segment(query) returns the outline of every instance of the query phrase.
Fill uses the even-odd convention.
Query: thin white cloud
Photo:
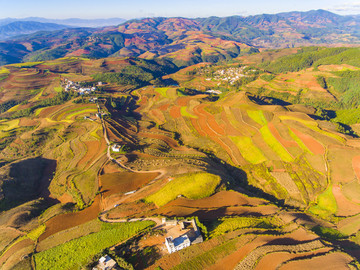
[[[357,2],[351,2],[345,3],[341,5],[337,5],[330,9],[330,10],[340,12],[346,12],[351,13],[360,12],[360,1],[355,1]]]

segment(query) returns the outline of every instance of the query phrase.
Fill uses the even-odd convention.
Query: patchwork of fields
[[[5,87],[1,101],[8,102],[10,94],[18,93],[19,101],[9,103],[1,112],[0,129],[1,150],[0,185],[0,268],[9,269],[16,264],[22,269],[77,269],[97,260],[105,249],[111,249],[124,261],[136,261],[135,253],[145,260],[134,264],[136,269],[255,269],[277,269],[318,268],[326,262],[339,269],[358,265],[358,250],[354,245],[349,248],[348,243],[358,244],[360,225],[360,149],[357,138],[337,132],[333,124],[316,117],[301,105],[272,105],[259,101],[257,96],[245,91],[225,91],[214,100],[205,92],[188,93],[182,89],[184,85],[202,85],[202,91],[215,83],[202,77],[189,81],[190,68],[166,77],[179,78],[180,86],[159,87],[149,86],[131,89],[112,83],[105,84],[104,89],[95,95],[98,101],[63,93],[57,73],[43,70],[55,68],[69,77],[88,82],[91,71],[103,71],[101,61],[94,62],[74,57],[22,66],[11,66],[0,69],[0,87]],[[162,245],[166,226],[159,225],[157,217],[180,218],[197,217],[201,231],[206,241],[172,254],[167,254]],[[261,86],[268,90],[295,92],[302,87],[329,94],[317,85],[316,76],[327,72],[322,65],[319,71],[311,70],[279,75],[269,81],[258,79],[248,84],[248,88]],[[8,195],[16,189],[28,196],[26,201],[14,200]],[[81,66],[86,67],[87,74],[68,72]],[[106,62],[107,68],[123,63],[115,59]]]

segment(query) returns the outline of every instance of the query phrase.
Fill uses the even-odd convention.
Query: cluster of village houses
[[[196,223],[195,219],[189,220],[180,220],[182,221],[174,220],[166,220],[166,218],[162,218],[162,225],[166,228],[177,229],[178,234],[177,232],[176,236],[168,235],[165,238],[165,245],[169,253],[169,254],[173,253],[190,246],[191,245],[203,242],[203,238],[199,229]],[[96,267],[93,268],[93,270],[101,270],[120,269],[115,261],[110,256],[106,255],[101,257]]]
[[[207,78],[205,79],[209,81],[213,79],[218,80],[222,80],[227,82],[231,84],[233,84],[242,77],[246,77],[250,75],[244,70],[248,67],[245,66],[241,66],[243,67],[231,67],[229,68],[216,70],[211,78]],[[256,70],[250,70],[250,72],[254,72]]]
[[[64,80],[64,88],[67,92],[71,90],[80,94],[81,95],[85,94],[89,94],[97,90],[97,88],[95,87],[82,87],[79,82],[74,82],[66,78]],[[98,85],[101,85],[101,82],[99,82]]]

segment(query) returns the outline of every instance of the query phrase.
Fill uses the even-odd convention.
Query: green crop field
[[[102,139],[101,138],[98,134],[98,130],[101,128],[99,127],[95,129],[90,133],[90,135],[98,140]]]
[[[45,63],[43,62],[27,62],[25,63],[21,63],[11,64],[11,66],[15,67],[24,68],[28,68],[33,67],[40,64]]]
[[[263,111],[259,110],[247,110],[247,113],[249,116],[251,118],[256,122],[262,126],[266,125],[267,123],[267,122],[263,113]]]
[[[27,234],[27,238],[28,236],[31,240],[35,241],[39,238],[41,234],[45,232],[46,227],[45,224],[43,224],[41,225],[35,229],[31,231]]]
[[[214,264],[219,260],[224,257],[230,254],[236,250],[236,244],[239,238],[235,238],[211,249],[191,259],[181,263],[172,268],[174,270],[186,270],[190,269],[195,270],[201,270],[206,268]]]
[[[96,113],[97,111],[97,109],[95,108],[91,108],[89,109],[85,109],[66,115],[65,119],[69,120],[76,117],[77,116],[83,114],[92,113]]]
[[[207,197],[213,194],[216,188],[220,184],[221,178],[218,176],[208,173],[200,172],[202,173],[195,173],[185,174],[177,177],[157,192],[149,196],[146,200],[155,204],[160,207],[173,200],[179,195],[182,195],[188,198],[193,199],[198,199]]]
[[[288,128],[290,136],[291,136],[303,151],[308,153],[313,154],[307,147],[299,137],[289,128]]]
[[[327,218],[332,214],[336,213],[337,209],[337,205],[336,200],[332,192],[332,185],[330,185],[327,190],[318,196],[317,200],[317,204],[309,208],[310,212],[319,216],[326,219]]]
[[[49,269],[53,270],[60,269],[79,269],[91,260],[92,257],[103,250],[125,240],[143,230],[153,225],[155,223],[151,221],[145,221],[141,222],[136,222],[116,224],[108,224],[99,232],[84,236],[70,241],[50,249],[34,254],[35,269],[44,270]]]
[[[3,67],[0,69],[0,74],[9,74],[10,72],[7,68]]]
[[[276,221],[271,218],[263,217],[233,217],[229,218],[223,218],[219,221],[221,222],[217,227],[210,231],[211,237],[214,237],[225,234],[225,233],[243,228],[274,228],[277,226],[273,223],[277,223]]]
[[[164,97],[168,97],[167,92],[169,89],[170,88],[156,88],[155,91],[156,91],[162,95]]]
[[[292,120],[297,121],[303,124],[314,131],[319,133],[337,140],[341,142],[342,142],[346,141],[341,137],[333,133],[323,130],[321,130],[318,126],[317,122],[309,120],[304,120],[296,117],[284,115],[282,115],[278,117],[282,120]]]
[[[282,160],[288,162],[292,162],[293,160],[293,158],[282,145],[273,135],[270,130],[268,126],[265,126],[260,129],[260,131],[264,140],[274,151]]]
[[[54,90],[57,92],[62,92],[63,88],[59,86],[60,87],[54,87]]]
[[[16,129],[19,128],[19,119],[14,119],[16,120],[5,121],[1,121],[0,124],[0,138],[3,138],[9,136],[9,132],[10,133]]]
[[[194,118],[198,118],[198,117],[191,114],[187,111],[187,107],[183,106],[180,111],[181,111],[181,115],[185,117]]]
[[[256,164],[261,163],[267,160],[266,158],[261,151],[261,150],[254,145],[251,138],[249,137],[240,137],[230,136],[230,138],[236,145],[240,151],[241,155],[248,161],[253,164]]]

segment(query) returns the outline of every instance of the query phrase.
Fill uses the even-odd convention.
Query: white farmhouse
[[[112,151],[115,152],[120,152],[121,148],[121,146],[117,144],[115,144],[111,146]]]
[[[171,253],[176,252],[184,248],[189,247],[191,243],[189,238],[186,234],[173,239],[172,236],[165,238],[165,244],[170,254]]]

